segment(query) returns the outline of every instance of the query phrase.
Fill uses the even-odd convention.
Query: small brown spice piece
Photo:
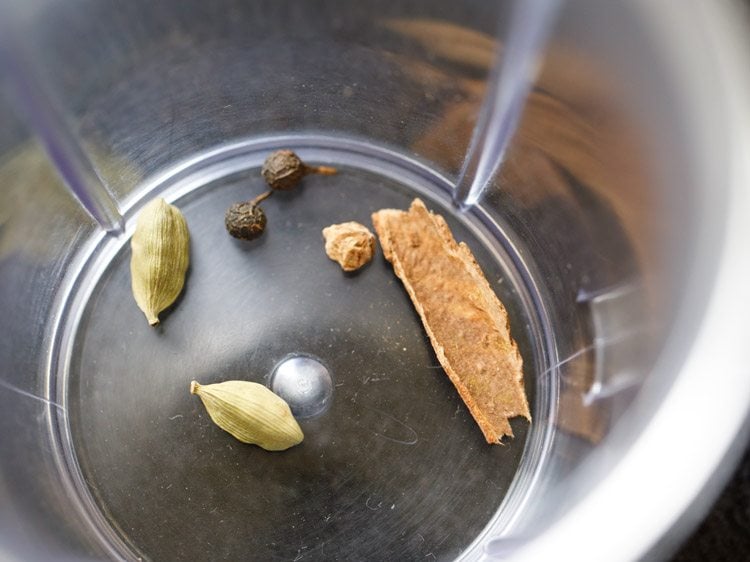
[[[314,174],[332,175],[337,173],[337,169],[332,167],[324,166],[307,166],[292,150],[279,150],[272,153],[265,161],[262,167],[261,173],[270,187],[274,190],[291,190],[298,184],[305,175]]]
[[[261,195],[250,201],[235,203],[228,209],[225,215],[225,226],[230,235],[236,238],[246,240],[252,240],[259,237],[264,231],[267,221],[265,214],[259,203],[271,195],[273,191],[269,191]]]
[[[488,443],[499,444],[504,435],[514,436],[508,418],[522,416],[531,419],[523,383],[522,359],[510,334],[507,312],[491,288],[468,247],[463,243],[457,245],[443,217],[428,211],[421,200],[415,198],[408,211],[386,209],[373,213],[372,219],[385,256],[392,264],[396,275],[401,279],[422,321],[438,359],[481,429]]]
[[[371,261],[375,250],[375,236],[363,225],[355,221],[332,225],[323,229],[322,233],[325,240],[325,250],[329,258],[339,263],[343,270],[348,272],[355,271]]]

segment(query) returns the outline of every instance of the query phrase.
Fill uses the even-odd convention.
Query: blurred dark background
[[[750,448],[748,448],[743,459],[727,487],[723,492],[706,518],[673,557],[673,562],[714,561],[743,561],[750,560]]]

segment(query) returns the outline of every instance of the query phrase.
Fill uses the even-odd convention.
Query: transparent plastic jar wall
[[[465,557],[505,556],[521,547],[530,556],[567,552],[595,559],[631,558],[658,547],[665,553],[688,525],[720,482],[747,414],[750,391],[740,372],[740,337],[748,331],[737,322],[747,314],[747,288],[737,283],[747,271],[747,256],[736,253],[748,207],[741,185],[750,178],[738,155],[747,148],[747,104],[736,96],[746,85],[734,4],[719,2],[602,2],[573,0],[564,4],[518,131],[498,177],[479,203],[488,218],[513,232],[533,276],[550,333],[551,367],[538,375],[550,379],[550,411],[535,413],[535,423],[544,426],[544,464],[516,477],[525,484],[509,514],[464,551]],[[362,139],[413,157],[453,179],[461,168],[496,51],[501,56],[511,2],[180,2],[83,2],[12,2],[3,8],[10,19],[105,184],[121,205],[145,182],[192,156],[247,138],[303,133]],[[53,406],[45,401],[51,333],[59,289],[81,246],[99,227],[66,190],[12,103],[11,78],[4,68],[0,114],[0,325],[0,553],[12,557],[98,558],[108,555],[62,485],[48,442]],[[653,446],[649,434],[668,440]]]

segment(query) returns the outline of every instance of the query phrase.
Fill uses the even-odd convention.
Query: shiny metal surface
[[[328,408],[333,397],[334,383],[328,368],[318,360],[310,356],[291,354],[275,366],[270,378],[269,387],[289,404],[293,414],[297,418],[305,418],[317,416],[322,413]]]

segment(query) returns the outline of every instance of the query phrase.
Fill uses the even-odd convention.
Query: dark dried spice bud
[[[225,217],[225,226],[230,235],[236,238],[246,240],[252,240],[257,238],[264,232],[267,221],[265,214],[259,204],[264,199],[268,197],[272,192],[269,191],[258,197],[250,201],[242,202],[233,204],[227,211]]]
[[[261,172],[266,181],[272,189],[281,190],[288,190],[294,188],[305,175],[305,165],[293,151],[289,150],[280,150],[271,154],[264,162]]]
[[[225,218],[225,226],[230,235],[236,238],[246,240],[251,240],[260,236],[264,231],[267,221],[265,214],[259,205],[248,202],[234,203],[227,211]]]
[[[337,173],[337,169],[326,166],[307,166],[292,150],[278,150],[271,154],[265,161],[262,167],[261,173],[270,187],[275,190],[290,190],[294,188],[306,174],[316,174],[331,175]]]

